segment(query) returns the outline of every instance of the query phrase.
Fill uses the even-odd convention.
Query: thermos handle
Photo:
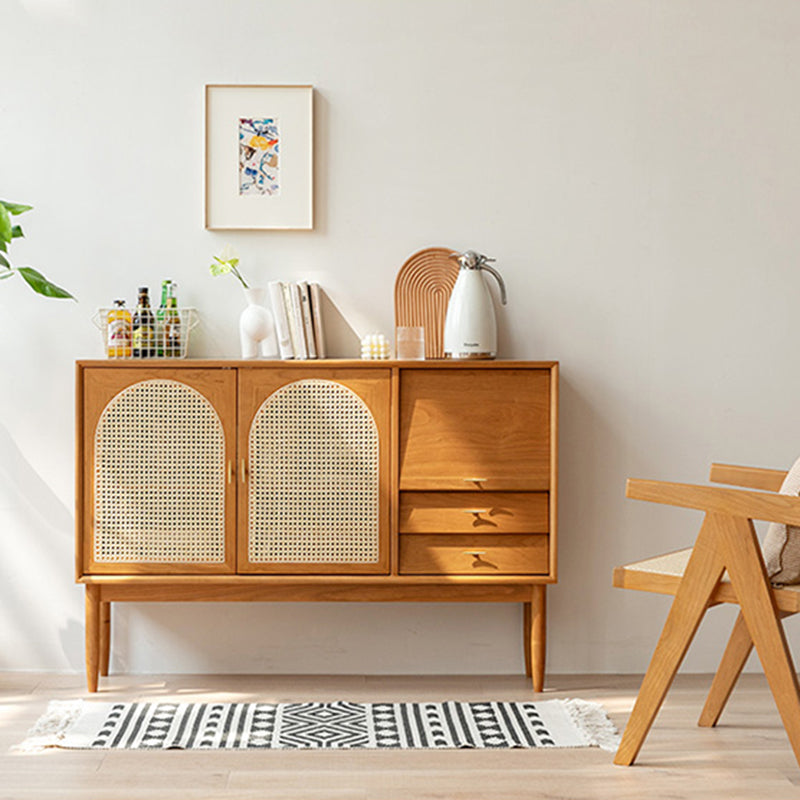
[[[498,282],[500,288],[502,305],[506,305],[507,301],[506,288],[503,279],[496,269],[490,266],[485,261],[480,266],[480,268],[489,272],[495,277]]]

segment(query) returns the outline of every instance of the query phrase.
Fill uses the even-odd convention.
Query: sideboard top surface
[[[254,359],[250,360],[230,359],[187,359],[153,358],[139,359],[80,359],[76,363],[79,368],[142,368],[167,367],[171,369],[194,368],[283,368],[300,367],[304,369],[357,368],[373,369],[380,368],[446,369],[452,368],[471,369],[535,368],[550,369],[558,365],[557,361],[457,359],[395,360],[346,359],[276,360]]]

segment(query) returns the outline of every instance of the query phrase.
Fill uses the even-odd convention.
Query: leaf
[[[62,299],[75,299],[71,294],[62,288],[50,282],[40,273],[32,267],[20,267],[16,270],[35,292],[48,297]]]
[[[4,207],[9,213],[13,215],[17,215],[25,212],[32,209],[33,207],[29,205],[21,204],[17,203],[13,203],[6,201],[0,200],[0,205]]]
[[[12,228],[12,238],[17,238],[24,237],[23,231],[20,225],[13,225]]]
[[[10,215],[4,206],[5,205],[0,204],[0,241],[6,242],[10,242],[12,238],[12,225]]]
[[[10,269],[0,273],[0,280],[6,279],[13,276],[14,272],[14,271]]]
[[[11,267],[10,263],[8,261],[5,256],[1,253],[0,254],[0,265],[8,269],[12,268]]]

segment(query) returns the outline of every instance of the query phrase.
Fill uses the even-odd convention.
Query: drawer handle
[[[468,555],[474,559],[472,566],[474,568],[480,568],[498,570],[498,566],[490,561],[482,558],[486,555],[486,551],[480,551],[472,550],[470,551],[464,551],[464,555]]]
[[[484,514],[488,514],[490,517],[494,515],[494,509],[462,509],[463,512],[469,514],[473,517],[472,522],[472,526],[475,527],[487,526],[496,528],[498,524],[480,515]]]
[[[466,482],[478,484],[486,482],[488,478],[480,477],[472,477],[468,478],[463,478],[463,481]]]

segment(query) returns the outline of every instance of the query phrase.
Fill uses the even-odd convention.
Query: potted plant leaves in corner
[[[30,210],[32,206],[0,200],[0,280],[12,277],[15,273],[20,275],[33,291],[47,297],[62,299],[75,299],[68,291],[50,282],[37,270],[29,266],[13,267],[8,258],[8,246],[14,238],[24,237],[21,226],[13,223],[12,218]]]

